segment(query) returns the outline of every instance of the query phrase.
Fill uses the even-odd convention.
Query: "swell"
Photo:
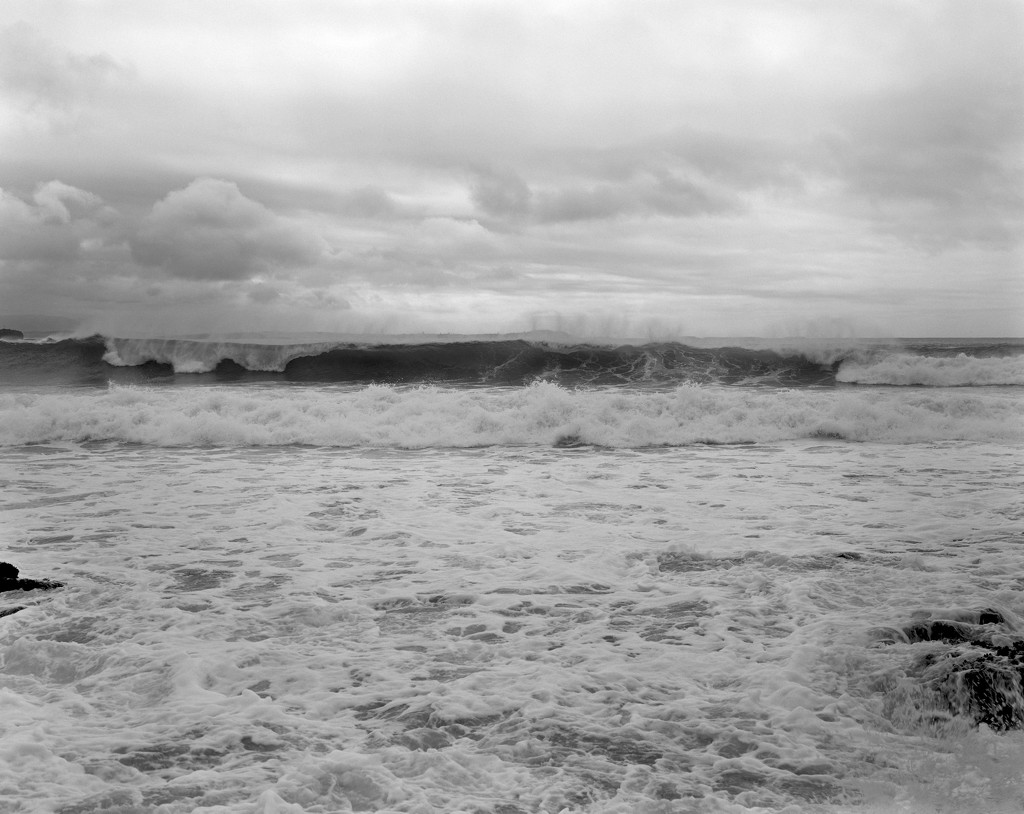
[[[570,386],[596,385],[705,383],[797,386],[834,384],[835,363],[793,353],[735,347],[698,348],[678,343],[612,346],[549,343],[522,340],[425,342],[414,344],[356,344],[318,343],[286,345],[153,339],[92,338],[51,343],[13,343],[0,349],[0,366],[9,382],[72,384],[138,383],[185,373],[215,381],[280,380],[297,382],[404,383],[441,383],[525,385],[542,379]]]
[[[106,347],[103,337],[96,336],[85,339],[66,339],[54,342],[0,342],[0,375],[5,384],[56,384],[105,385],[107,380],[105,373],[109,367],[102,362]]]
[[[287,344],[169,339],[128,339],[95,337],[49,342],[0,342],[0,374],[4,383],[102,386],[166,381],[211,382],[281,381],[315,383],[444,383],[474,385],[525,385],[542,380],[572,386],[712,384],[787,387],[832,386],[839,384],[907,386],[1024,386],[1024,345],[1015,341],[970,343],[945,341],[895,346],[866,342],[844,346],[779,344],[773,347],[700,347],[674,342],[613,346],[534,341],[519,338],[380,343],[323,342]]]

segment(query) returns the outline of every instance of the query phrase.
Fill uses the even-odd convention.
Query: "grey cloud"
[[[968,83],[951,80],[881,97],[859,106],[844,120],[844,133],[827,141],[836,172],[850,191],[870,202],[879,212],[881,228],[936,248],[962,241],[1010,245],[1024,215],[1024,169],[1019,155],[1024,136],[1024,87],[1019,80],[1007,80],[1004,89],[981,89]]]
[[[93,93],[113,78],[130,76],[130,70],[105,54],[79,54],[63,51],[39,34],[37,30],[25,22],[19,22],[0,30],[0,89],[30,108],[40,105],[64,110]]]
[[[79,255],[83,241],[90,239],[104,241],[110,237],[110,225],[116,218],[116,213],[104,205],[101,199],[86,191],[55,180],[37,186],[30,202],[0,188],[0,259],[16,261],[41,262],[69,261]]]
[[[471,194],[474,203],[487,214],[498,218],[521,217],[528,214],[531,204],[532,192],[529,186],[516,173],[509,171],[479,170],[471,187]]]
[[[181,278],[219,280],[244,279],[260,273],[314,262],[320,254],[321,245],[317,238],[300,226],[278,216],[265,206],[244,196],[234,183],[216,179],[198,179],[185,188],[170,193],[155,205],[130,241],[132,255],[136,261],[145,265],[162,267],[167,273]]]
[[[1002,248],[1013,245],[1024,220],[1024,90],[1024,9],[1019,2],[993,1],[985,4],[947,3],[941,5],[943,26],[932,29],[903,54],[899,81],[877,92],[848,99],[836,116],[836,131],[826,140],[833,171],[853,200],[863,203],[878,230],[894,234],[911,243],[938,251],[963,242]]]
[[[254,302],[264,304],[272,302],[280,298],[281,295],[278,289],[265,283],[251,283],[246,292],[248,299]]]
[[[798,187],[802,186],[804,173],[813,163],[814,157],[807,152],[812,140],[790,141],[774,138],[687,129],[678,129],[665,136],[582,155],[576,159],[588,171],[600,174],[609,179],[625,179],[640,173],[663,175],[667,173],[699,178],[737,190]]]
[[[663,171],[656,174],[637,177],[620,184],[600,184],[589,187],[578,187],[544,192],[537,195],[536,216],[540,221],[553,222],[607,219],[626,215],[688,217],[721,213],[734,210],[740,206],[736,197],[714,189],[707,185]]]
[[[318,183],[314,181],[298,182],[252,172],[251,166],[246,173],[232,172],[232,176],[252,197],[276,212],[318,212],[335,216],[386,220],[404,215],[400,205],[386,189],[375,183],[352,187],[336,187],[329,183]]]
[[[109,218],[117,214],[104,205],[100,197],[92,193],[56,180],[53,180],[38,186],[33,195],[33,199],[46,222],[51,223],[68,224],[75,218],[90,216],[98,213]]]
[[[803,174],[811,157],[807,153],[807,143],[802,141],[791,142],[760,137],[743,137],[720,134],[686,132],[676,139],[669,147],[670,153],[681,159],[690,170],[740,189],[784,189],[801,187],[803,181]]]
[[[397,207],[394,201],[387,192],[377,186],[366,186],[341,195],[340,208],[343,213],[359,217],[378,218],[388,218],[394,216],[397,212]]]
[[[722,213],[739,208],[739,203],[734,196],[712,189],[710,185],[703,185],[667,172],[656,173],[653,182],[643,188],[641,199],[649,210],[660,214],[684,216],[691,216]]]
[[[620,177],[602,181],[602,173],[591,173],[590,179],[548,184],[533,188],[513,171],[477,170],[470,187],[472,201],[478,209],[495,220],[514,221],[529,220],[546,223],[601,220],[633,215],[662,215],[685,217],[729,211],[738,207],[736,196],[716,189],[710,184],[681,176],[660,166],[651,170],[635,167]]]
[[[605,219],[615,217],[630,210],[634,202],[622,187],[605,184],[588,188],[574,188],[545,192],[538,195],[537,215],[540,220],[550,222]]]

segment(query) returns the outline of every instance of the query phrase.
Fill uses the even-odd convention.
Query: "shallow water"
[[[908,623],[920,610],[993,607],[1018,627],[1024,614],[1020,554],[1024,538],[1021,444],[951,441],[898,444],[795,440],[770,443],[649,449],[514,447],[414,450],[307,447],[178,448],[103,442],[10,446],[0,462],[3,543],[24,576],[64,580],[62,591],[0,595],[0,606],[29,606],[0,621],[0,799],[14,812],[421,812],[1018,811],[1024,802],[1024,735],[979,728],[936,707],[913,667],[931,643],[879,645],[871,629]]]

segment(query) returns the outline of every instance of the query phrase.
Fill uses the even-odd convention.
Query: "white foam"
[[[849,361],[842,363],[836,377],[841,382],[875,385],[930,386],[942,387],[965,386],[1024,385],[1024,356],[986,358],[971,356],[961,353],[954,357],[931,357],[907,354],[890,354],[881,359],[866,361]]]
[[[27,577],[63,579],[68,585],[0,623],[0,793],[30,811],[148,810],[226,814],[346,810],[510,812],[853,811],[1013,810],[1024,751],[1022,736],[960,727],[928,729],[898,705],[915,646],[875,647],[866,632],[912,619],[918,608],[999,606],[1019,618],[1019,478],[1024,450],[1001,443],[891,445],[789,442],[768,446],[601,451],[498,447],[478,450],[184,449],[105,444],[24,447],[8,450],[0,464],[6,553]]]
[[[812,437],[832,437],[858,441],[910,442],[960,439],[1016,441],[1024,437],[1024,404],[1012,394],[980,391],[866,391],[734,389],[684,385],[668,391],[568,390],[547,382],[524,388],[492,389],[451,389],[435,387],[225,386],[190,388],[111,387],[107,389],[0,395],[0,445],[64,441],[110,440],[158,445],[271,446],[298,444],[341,447],[367,446],[409,448],[552,444],[564,439],[614,447],[772,441]]]
[[[238,342],[200,341],[177,339],[114,339],[106,339],[107,351],[102,360],[114,366],[136,366],[151,362],[171,365],[176,373],[206,373],[212,371],[224,360],[230,360],[250,371],[283,372],[290,361],[307,356],[316,356],[339,345],[328,342],[281,345]]]

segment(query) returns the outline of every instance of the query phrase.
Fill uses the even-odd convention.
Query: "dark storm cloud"
[[[159,266],[172,276],[194,279],[223,280],[244,279],[257,274],[291,266],[303,266],[315,262],[322,248],[316,237],[299,225],[281,218],[263,205],[244,196],[234,183],[210,178],[197,179],[187,187],[170,193],[155,205],[130,241],[132,255],[137,262],[150,266]]]

